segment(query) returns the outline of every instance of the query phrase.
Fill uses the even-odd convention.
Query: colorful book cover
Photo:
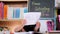
[[[28,12],[28,8],[26,6],[24,9],[24,13],[27,13]]]
[[[15,10],[14,8],[13,14],[13,18],[19,18],[20,16],[20,8],[16,8]]]
[[[9,7],[8,5],[7,15],[7,19],[13,19],[13,7]]]
[[[8,18],[7,17],[7,11],[8,5],[4,5],[4,19]]]
[[[3,19],[3,4],[4,6],[3,2],[0,2],[0,19]]]

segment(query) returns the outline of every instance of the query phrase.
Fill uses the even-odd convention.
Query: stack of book
[[[8,5],[6,5],[2,2],[0,2],[0,19],[19,19],[24,18],[24,13],[27,13],[28,12],[28,8],[26,7],[12,7]]]

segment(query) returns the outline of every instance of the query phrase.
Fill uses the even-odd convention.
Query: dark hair
[[[47,25],[51,25],[52,27],[52,21],[47,21]]]
[[[47,21],[48,25],[49,23],[52,24],[52,21]]]

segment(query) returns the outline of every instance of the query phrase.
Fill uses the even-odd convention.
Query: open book
[[[39,19],[41,15],[41,12],[31,12],[27,13],[24,13],[24,19],[28,20],[27,21],[26,25],[31,25],[36,24],[36,23]]]

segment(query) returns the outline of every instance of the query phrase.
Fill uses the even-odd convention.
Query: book
[[[24,13],[24,19],[26,19],[27,23],[24,25],[32,25],[36,24],[37,20],[38,22],[41,15],[41,12],[30,12],[28,13]]]
[[[24,7],[24,13],[28,13],[28,8],[26,7]]]
[[[8,18],[7,17],[7,13],[8,5],[4,5],[4,19]]]
[[[27,8],[23,7],[25,8],[17,7],[8,7],[7,11],[8,9],[7,14],[7,18],[10,19],[24,19],[24,12],[27,13],[27,11],[28,13]]]
[[[24,19],[24,8],[20,8],[20,19]]]
[[[0,2],[0,19],[3,19],[3,4],[4,6],[3,2]]]
[[[14,8],[13,14],[13,18],[20,18],[20,8]]]
[[[13,19],[13,7],[9,7],[8,5],[7,14],[7,19]]]

